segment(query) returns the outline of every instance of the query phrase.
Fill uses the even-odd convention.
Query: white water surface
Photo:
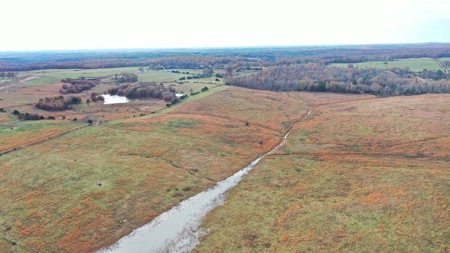
[[[102,95],[105,99],[104,104],[113,104],[124,103],[128,103],[130,100],[125,97],[126,96],[110,95]]]
[[[101,249],[96,253],[140,253],[163,252],[189,252],[200,242],[199,238],[208,232],[198,230],[198,229],[207,213],[224,203],[226,199],[227,191],[231,189],[248,174],[261,159],[283,145],[293,128],[293,126],[286,134],[280,144],[265,154],[257,158],[247,166],[223,181],[219,182],[214,186],[188,199],[183,201],[166,212],[162,213],[149,223],[135,230],[130,234],[123,237],[111,246]],[[305,117],[311,113],[309,109]]]

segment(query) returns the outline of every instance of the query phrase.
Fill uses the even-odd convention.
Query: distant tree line
[[[450,81],[445,79],[423,79],[421,73],[410,72],[407,67],[401,68],[392,68],[384,70],[372,68],[348,68],[328,67],[323,64],[300,64],[296,65],[282,66],[268,68],[253,75],[237,76],[228,76],[226,79],[227,84],[237,86],[255,89],[282,91],[306,91],[329,92],[354,93],[368,93],[378,95],[411,95],[429,93],[450,93]]]
[[[68,78],[60,80],[63,84],[61,90],[60,88],[60,93],[62,94],[75,93],[80,93],[86,90],[90,90],[91,88],[95,87],[98,82],[97,81],[82,79],[75,79]]]
[[[220,49],[166,50],[129,50],[95,51],[35,52],[31,53],[23,52],[0,52],[0,72],[24,71],[44,69],[83,69],[129,67],[145,67],[150,70],[173,69],[202,69],[206,68],[221,69],[231,68],[232,71],[238,72],[250,69],[255,70],[270,66],[315,63],[327,64],[332,63],[348,63],[375,60],[385,60],[426,57],[433,58],[450,57],[450,43],[426,43],[424,44],[367,45],[329,46],[274,47]]]
[[[136,74],[132,73],[115,73],[112,77],[112,79],[119,83],[128,82],[137,82],[138,78],[138,76]]]
[[[13,71],[9,72],[0,72],[0,78],[1,76],[3,80],[6,76],[8,78],[12,78],[16,77],[17,74]]]
[[[62,111],[68,109],[73,104],[77,104],[81,103],[81,98],[79,97],[72,96],[68,97],[60,96],[56,96],[58,97],[49,98],[47,97],[43,99],[39,99],[39,102],[35,104],[35,107],[43,110],[52,111]]]
[[[32,114],[28,113],[22,113],[17,110],[15,110],[11,113],[17,116],[19,120],[41,120],[45,119],[45,117],[41,115],[36,113]],[[55,117],[53,116],[48,116],[47,119],[51,120],[55,120]]]

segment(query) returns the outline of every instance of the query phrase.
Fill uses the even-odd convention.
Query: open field
[[[437,59],[442,63],[444,62],[442,61],[450,61],[450,57],[446,57],[442,58]],[[445,63],[444,65],[443,63],[444,67],[446,67],[447,70],[450,70],[450,66],[445,66]]]
[[[82,124],[73,122],[67,122],[55,121],[27,121],[6,123],[0,124],[0,154],[11,149],[23,147],[24,145],[38,141],[45,140],[66,131],[84,126],[86,124]]]
[[[163,113],[169,112],[178,107],[178,105],[170,108],[166,108],[166,103],[158,99],[134,100],[125,104],[117,104],[105,105],[101,102],[96,103],[73,105],[73,109],[68,109],[64,111],[46,111],[38,109],[33,105],[40,99],[46,97],[51,97],[60,95],[58,92],[62,84],[60,83],[51,83],[32,86],[25,86],[20,82],[25,79],[19,75],[17,79],[5,81],[9,82],[8,90],[0,90],[1,107],[7,112],[0,114],[0,119],[2,131],[0,141],[2,145],[0,149],[0,153],[5,152],[44,140],[58,136],[76,128],[86,126],[87,118],[102,122],[118,119],[131,118],[158,112]],[[209,91],[201,93],[183,100],[184,103],[197,100],[229,87],[227,86],[218,86],[212,83],[174,83],[170,86],[174,86],[177,92],[184,92],[190,95],[190,91],[198,92],[204,87],[208,87]],[[53,120],[19,122],[16,116],[11,114],[15,109],[22,113],[36,113],[45,117],[53,116],[57,119]],[[110,84],[102,82],[92,89],[83,93],[73,94],[81,97],[84,102],[89,98],[92,92],[102,93],[115,84]],[[61,74],[58,78],[67,78],[66,74],[71,72],[67,70],[57,72]],[[92,70],[91,73],[101,73],[104,69]],[[74,123],[71,121],[75,118],[84,123]],[[11,122],[5,125],[4,122]]]
[[[303,93],[289,93],[312,107],[312,113],[297,124],[283,147],[261,161],[239,185],[231,191],[227,203],[211,212],[203,225],[203,229],[211,229],[209,234],[193,252],[418,252],[450,252],[450,218],[449,177],[450,115],[449,95],[425,95],[410,97],[396,97],[375,99],[367,96]],[[324,101],[328,95],[330,102]]]
[[[88,126],[52,139],[11,152],[0,156],[0,199],[4,200],[0,208],[0,252],[18,251],[23,252],[37,251],[46,252],[89,252],[111,243],[151,220],[157,215],[183,200],[209,187],[240,169],[260,154],[267,151],[279,142],[287,129],[306,112],[306,108],[299,103],[297,99],[278,93],[266,91],[253,91],[240,88],[222,86],[189,98],[186,101],[163,112],[108,122],[99,126]],[[52,128],[48,123],[43,123],[42,129]],[[55,120],[55,127],[63,122]],[[37,127],[32,125],[28,132]],[[244,125],[248,120],[249,126]]]
[[[160,70],[162,71],[153,70],[145,72],[138,71],[138,67],[126,67],[124,68],[114,68],[92,69],[53,69],[19,72],[16,79],[24,86],[34,86],[38,85],[56,83],[65,78],[71,78],[75,79],[81,77],[92,77],[103,78],[111,76],[116,73],[127,72],[136,74],[138,76],[138,80],[142,82],[178,82],[180,78],[199,74],[202,70],[189,70],[191,69],[184,70],[180,69],[181,72],[189,72],[189,74],[176,73],[172,73],[171,70]],[[216,77],[211,77],[207,78],[184,80],[183,82],[215,82]],[[2,81],[9,82],[10,80],[6,78],[1,80]],[[221,83],[220,81],[215,83]]]
[[[153,71],[146,73],[137,72],[137,68],[117,68],[115,69],[75,70],[53,70],[22,72],[14,79],[4,79],[0,85],[0,108],[6,109],[7,114],[0,114],[0,122],[17,121],[16,118],[10,115],[11,111],[17,110],[23,113],[35,113],[43,115],[44,117],[53,116],[60,120],[65,116],[67,121],[75,118],[82,119],[88,116],[97,118],[103,121],[133,117],[158,111],[165,109],[165,102],[158,99],[133,100],[132,102],[126,104],[104,105],[100,102],[96,103],[75,105],[69,110],[53,112],[40,110],[34,107],[35,103],[41,98],[59,96],[59,90],[62,85],[59,80],[66,78],[77,78],[81,76],[90,77],[102,77],[123,71],[135,71],[139,77],[139,81],[166,82],[166,86],[171,86],[175,89],[177,93],[184,93],[199,92],[203,87],[207,87],[212,91],[204,93],[203,92],[184,101],[192,101],[224,89],[219,87],[223,81],[215,81],[214,77],[191,80],[188,82],[170,82],[170,80],[179,78],[180,74],[163,71]],[[67,94],[81,97],[83,102],[90,98],[90,93],[95,92],[101,94],[105,93],[110,87],[117,85],[106,76],[97,86],[90,90],[75,94]],[[191,69],[186,71],[194,73]]]
[[[370,61],[358,63],[352,63],[354,67],[363,68],[379,68],[381,69],[395,67],[409,67],[411,71],[415,72],[419,72],[425,69],[430,70],[441,70],[440,66],[436,62],[436,61],[430,58],[415,58],[411,59],[400,59],[386,62],[388,63],[384,65],[385,61]],[[346,63],[334,63],[329,66],[343,67],[347,67],[349,65]]]

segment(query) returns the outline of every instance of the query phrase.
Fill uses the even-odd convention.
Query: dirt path
[[[8,86],[4,86],[0,87],[0,91],[8,88],[13,86],[15,85],[6,85]],[[0,83],[1,83],[1,82],[0,81]]]
[[[441,68],[445,74],[448,74],[448,70],[447,69],[439,60],[435,59],[436,62]]]
[[[42,76],[38,75],[34,75],[32,76],[28,76],[20,80],[21,83],[22,81],[22,83],[27,81],[35,79],[38,79]]]

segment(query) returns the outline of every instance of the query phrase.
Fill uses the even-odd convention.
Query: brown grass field
[[[220,87],[190,98],[180,104],[156,113],[140,117],[129,116],[137,104],[106,106],[97,105],[83,106],[73,111],[81,116],[87,110],[105,110],[106,118],[127,118],[104,122],[99,126],[89,126],[85,123],[59,120],[29,123],[24,122],[31,136],[34,128],[38,139],[52,133],[57,125],[61,131],[70,127],[85,126],[79,129],[26,147],[26,136],[1,135],[8,145],[12,139],[20,148],[0,156],[0,233],[0,252],[90,252],[110,244],[151,220],[159,214],[185,199],[214,185],[216,181],[224,179],[243,167],[256,157],[279,143],[286,130],[307,111],[295,98],[283,94],[265,91],[254,91],[232,87]]]
[[[261,161],[239,185],[230,191],[226,204],[212,211],[206,218],[202,227],[211,231],[193,252],[450,252],[450,193],[449,146],[450,95],[426,95],[406,97],[376,98],[368,96],[312,93],[289,93],[312,107],[311,114],[297,124],[283,147]]]
[[[176,84],[176,90],[187,92],[208,86],[210,90],[188,98],[178,105],[166,109],[165,102],[158,100],[135,101],[126,104],[106,105],[99,103],[75,105],[73,109],[60,112],[46,112],[33,107],[39,98],[58,95],[60,83],[40,84],[43,80],[24,76],[0,86],[0,106],[8,111],[0,115],[0,252],[90,252],[110,244],[178,203],[226,178],[278,144],[287,130],[297,121],[284,146],[267,156],[230,194],[227,203],[213,211],[206,217],[203,228],[211,231],[193,252],[450,252],[449,168],[450,125],[449,95],[429,95],[382,98],[366,95],[294,92],[280,93],[221,86],[216,83],[192,83]],[[56,120],[19,122],[10,112],[15,109],[25,112],[56,116]],[[84,102],[94,90],[101,93],[112,84],[104,82],[93,90],[81,94]],[[84,119],[88,116],[100,119],[100,125],[88,126]],[[309,107],[312,113],[304,118]],[[173,79],[172,74],[162,73]]]

